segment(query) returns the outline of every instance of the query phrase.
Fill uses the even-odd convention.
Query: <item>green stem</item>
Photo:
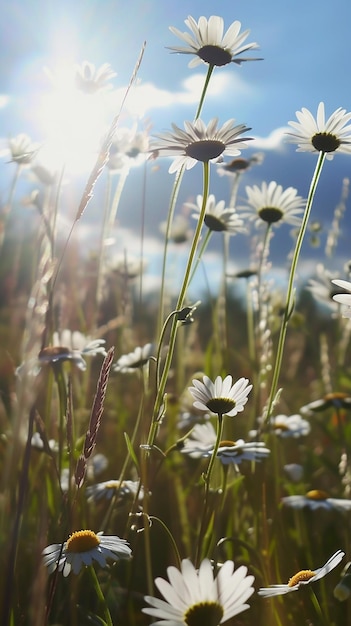
[[[209,191],[209,161],[203,163],[203,201],[196,229],[194,235],[191,248],[189,255],[181,289],[176,306],[176,312],[182,309],[192,273],[193,264],[199,242],[204,219]],[[163,402],[165,389],[172,360],[175,345],[178,323],[177,317],[173,317],[173,321],[171,331],[168,350],[159,386],[158,387],[155,402],[152,422],[147,443],[148,446],[153,446],[158,428],[158,417],[160,408]]]
[[[297,266],[302,245],[307,228],[315,193],[321,173],[326,154],[320,151],[314,173],[311,182],[308,196],[300,230],[298,235],[291,265],[287,291],[285,309],[278,342],[276,358],[272,377],[271,390],[267,406],[264,413],[264,419],[268,422],[270,418],[274,405],[282,363],[286,335],[288,323],[292,313],[294,298],[294,283]]]
[[[97,597],[102,608],[104,613],[104,623],[107,626],[113,626],[111,615],[109,610],[99,582],[94,568],[91,564],[88,569],[89,569],[96,593]]]
[[[214,66],[210,64],[209,64],[207,73],[205,81],[200,99],[198,107],[196,113],[195,117],[195,121],[200,117],[204,102],[208,87],[214,68]]]

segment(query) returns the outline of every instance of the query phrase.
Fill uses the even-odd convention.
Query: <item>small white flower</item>
[[[97,502],[103,500],[111,500],[115,495],[117,498],[116,504],[121,505],[134,500],[139,490],[138,496],[140,500],[143,498],[143,489],[139,487],[139,481],[123,480],[122,482],[114,479],[95,484],[87,487],[86,492],[89,501]]]
[[[270,455],[270,451],[263,442],[256,442],[258,441],[248,442],[241,439],[234,441],[224,441],[220,442],[217,455],[223,465],[233,464],[238,465],[243,461],[252,461],[259,462]],[[213,450],[211,449],[207,456],[211,456]]]
[[[183,447],[181,448],[181,452],[193,458],[200,458],[208,455],[208,453],[213,447],[216,441],[216,432],[211,422],[207,422],[203,424],[196,424],[192,430],[190,436],[185,439]]]
[[[198,161],[202,162],[217,161],[221,159],[224,153],[234,156],[239,155],[241,150],[247,147],[240,135],[250,129],[243,124],[234,126],[234,119],[230,119],[220,128],[218,128],[218,118],[213,118],[207,126],[200,118],[194,122],[184,121],[184,131],[175,124],[172,124],[173,132],[168,132],[156,135],[156,139],[151,146],[151,150],[155,157],[160,156],[167,156],[176,157],[169,169],[170,173],[176,172],[184,165],[186,169],[190,169],[195,166]]]
[[[153,344],[149,343],[141,347],[139,346],[135,348],[133,352],[121,356],[113,366],[112,370],[116,372],[127,373],[132,373],[148,365],[150,359],[152,355]]]
[[[96,68],[94,64],[85,61],[80,65],[75,66],[76,73],[75,78],[75,82],[77,89],[87,94],[94,94],[107,87],[110,80],[116,76],[116,74],[108,63],[105,63],[98,68]]]
[[[82,567],[92,565],[94,560],[98,562],[101,567],[105,567],[107,558],[116,561],[122,558],[131,558],[131,550],[127,541],[116,536],[104,536],[102,532],[96,534],[92,531],[88,530],[81,530],[71,534],[67,541],[62,544],[54,544],[50,545],[43,550],[43,558],[44,564],[48,569],[49,573],[55,572],[56,567],[66,578],[72,570],[74,574],[78,574]]]
[[[243,411],[248,399],[248,395],[253,387],[246,378],[241,378],[232,385],[232,376],[228,375],[224,380],[218,375],[213,383],[206,374],[201,382],[195,379],[192,381],[194,386],[189,388],[190,392],[195,399],[194,406],[199,409],[206,411],[209,410],[213,413],[230,416],[232,417]]]
[[[295,414],[290,416],[282,415],[283,414],[270,418],[270,427],[279,437],[286,438],[292,437],[295,438],[308,435],[310,433],[311,427],[309,422],[301,417],[301,415]]]
[[[210,194],[207,199],[204,219],[204,223],[210,231],[217,232],[226,232],[232,235],[239,233],[245,233],[244,223],[234,208],[225,208],[225,202],[221,201],[217,203],[214,195]],[[203,195],[198,195],[196,199],[196,204],[191,203],[187,203],[184,205],[196,212],[191,216],[198,220],[202,207],[203,199]]]
[[[331,283],[333,274],[325,268],[321,262],[316,265],[316,278],[311,278],[308,283],[307,287],[308,291],[312,294],[315,300],[333,310],[336,311],[338,306],[334,301],[334,296],[337,292],[337,290]]]
[[[345,317],[351,317],[351,282],[344,280],[335,279],[331,281],[333,284],[349,293],[340,293],[333,295],[333,300],[339,303],[348,307],[345,312]]]
[[[8,144],[11,160],[19,165],[28,165],[33,159],[36,155],[39,149],[39,145],[32,142],[28,135],[22,133],[8,140]]]
[[[53,332],[52,345],[42,349],[38,358],[39,364],[51,363],[53,364],[62,361],[71,361],[75,363],[80,370],[85,371],[86,367],[85,356],[95,356],[99,354],[105,357],[107,353],[104,346],[106,341],[101,339],[92,340],[78,331],[72,331],[65,329],[60,332]]]
[[[346,110],[341,108],[336,109],[329,118],[325,121],[325,114],[324,103],[320,101],[317,111],[316,120],[310,111],[305,108],[296,112],[298,122],[290,121],[289,125],[296,131],[288,134],[290,135],[288,141],[298,144],[297,151],[308,152],[321,152],[325,153],[327,159],[332,159],[336,151],[344,153],[351,153],[351,125],[347,125],[351,119],[351,113],[346,113]]]
[[[292,463],[284,465],[284,470],[291,481],[295,482],[299,482],[303,478],[304,470],[303,466],[299,464],[295,463]]]
[[[285,189],[274,181],[272,181],[268,184],[264,181],[261,186],[246,186],[247,204],[238,207],[241,217],[247,218],[254,221],[257,226],[264,224],[278,226],[284,223],[295,225],[300,225],[301,219],[300,215],[303,211],[305,201],[302,197],[297,195],[297,191],[294,187],[289,187]]]
[[[168,48],[176,53],[195,55],[196,58],[190,61],[189,67],[195,67],[203,62],[215,66],[223,66],[232,62],[240,65],[243,62],[261,59],[239,57],[239,55],[246,51],[259,48],[256,43],[252,43],[243,45],[250,32],[248,29],[240,34],[241,24],[239,21],[234,21],[223,36],[224,24],[223,18],[216,16],[211,16],[208,20],[203,16],[200,17],[198,22],[190,15],[184,22],[190,30],[192,34],[180,31],[174,27],[170,27],[170,31],[186,43],[186,47],[175,46]]]
[[[324,491],[315,489],[310,491],[305,495],[297,495],[287,496],[282,498],[282,503],[287,506],[290,506],[295,509],[302,509],[307,508],[313,511],[322,509],[330,511],[351,511],[351,500],[343,499],[329,498],[327,493]]]
[[[155,583],[165,600],[161,600],[150,596],[145,596],[146,601],[151,607],[143,608],[143,612],[158,619],[151,626],[157,625],[168,626],[184,626],[184,624],[205,624],[216,626],[223,623],[249,608],[246,602],[254,592],[252,585],[255,578],[251,575],[247,575],[247,567],[241,566],[235,571],[233,561],[226,561],[220,568],[215,578],[211,563],[208,558],[202,561],[197,571],[189,559],[183,559],[181,565],[181,572],[174,566],[167,567],[168,581],[162,578],[156,578]]]
[[[269,597],[286,594],[297,590],[306,585],[316,581],[322,578],[335,568],[341,561],[345,555],[344,551],[339,550],[321,567],[313,571],[309,570],[302,570],[300,571],[290,578],[288,584],[278,584],[265,588],[260,588],[258,592],[259,595],[265,597]]]

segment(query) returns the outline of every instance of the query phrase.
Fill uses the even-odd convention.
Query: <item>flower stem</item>
[[[214,68],[214,65],[209,64],[207,73],[205,81],[200,99],[198,107],[196,113],[195,117],[195,121],[200,117],[203,105],[208,87]]]
[[[111,615],[107,605],[106,600],[101,589],[94,567],[92,565],[87,569],[89,569],[96,593],[98,599],[100,604],[103,609],[104,615],[104,623],[107,626],[113,626]]]
[[[285,309],[278,342],[276,358],[273,371],[270,395],[264,413],[264,421],[269,421],[274,405],[282,363],[286,335],[288,323],[292,313],[294,302],[295,289],[294,288],[294,283],[297,266],[302,245],[307,228],[315,193],[321,173],[325,158],[325,153],[320,151],[314,173],[311,182],[306,205],[293,256],[291,265],[287,291]]]

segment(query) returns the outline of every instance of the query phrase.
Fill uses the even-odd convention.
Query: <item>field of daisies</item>
[[[350,367],[351,265],[334,274],[320,263],[304,294],[295,289],[304,243],[310,237],[315,193],[325,168],[337,167],[338,153],[351,153],[351,114],[341,107],[327,112],[322,101],[314,112],[300,106],[285,139],[314,159],[305,199],[294,187],[283,188],[274,178],[262,181],[257,167],[257,185],[247,186],[244,173],[261,164],[262,153],[244,154],[255,134],[239,120],[206,119],[206,97],[212,76],[228,65],[234,73],[248,62],[262,62],[261,52],[238,20],[225,27],[221,17],[187,17],[185,33],[171,26],[170,49],[191,66],[205,69],[202,93],[192,119],[156,137],[144,129],[122,127],[118,111],[100,145],[95,164],[86,177],[80,201],[71,208],[72,221],[65,239],[60,230],[63,189],[70,189],[64,162],[60,171],[52,171],[41,159],[42,147],[24,133],[8,140],[6,200],[1,207],[1,360],[0,449],[1,625],[6,626],[112,625],[215,626],[221,624],[286,626],[293,625],[335,626],[351,624],[351,427],[351,372]],[[142,301],[145,260],[122,254],[112,263],[108,247],[116,225],[116,214],[133,161],[139,160],[145,169],[158,167],[163,158],[169,165],[168,217],[163,227],[163,260],[159,267],[157,299]],[[200,302],[189,299],[189,286],[205,265],[211,238],[217,238],[223,250],[222,275],[217,296]],[[95,253],[87,257],[74,254],[71,241],[94,196],[97,183],[104,188],[105,206],[96,229]],[[112,83],[116,75],[110,65],[85,62],[73,69],[75,88],[89,103]],[[178,217],[178,192],[192,167],[202,172],[202,184],[188,205],[195,226],[189,235]],[[293,244],[287,256],[285,281],[275,286],[269,243],[290,225]],[[245,271],[230,274],[231,239],[238,236],[251,240]],[[347,180],[335,207],[329,242],[336,249],[347,203]],[[186,267],[175,298],[170,290],[177,242],[186,249]],[[210,177],[216,169],[230,181],[230,200],[214,197]],[[25,206],[36,226],[27,234],[24,222],[19,239],[13,234]],[[142,49],[124,99],[136,82],[143,55]],[[232,283],[241,283],[240,298],[231,290]],[[22,181],[30,184],[23,198]]]

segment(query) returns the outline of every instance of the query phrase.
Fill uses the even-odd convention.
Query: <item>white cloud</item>
[[[198,103],[200,98],[204,83],[204,74],[196,73],[182,81],[180,91],[163,89],[150,82],[141,82],[131,89],[125,104],[125,110],[134,115],[141,117],[145,115],[148,111],[155,109],[164,108],[176,105],[190,105]],[[230,72],[222,72],[212,76],[208,89],[207,96],[208,98],[224,96],[227,98],[238,98],[248,94],[252,94],[252,87],[247,84],[241,77]],[[121,88],[114,92],[119,103],[125,95],[125,88]]]
[[[250,147],[256,149],[273,150],[282,149],[286,141],[286,134],[290,131],[289,127],[280,127],[273,130],[268,136],[264,137],[256,136],[252,142],[250,143]]]

